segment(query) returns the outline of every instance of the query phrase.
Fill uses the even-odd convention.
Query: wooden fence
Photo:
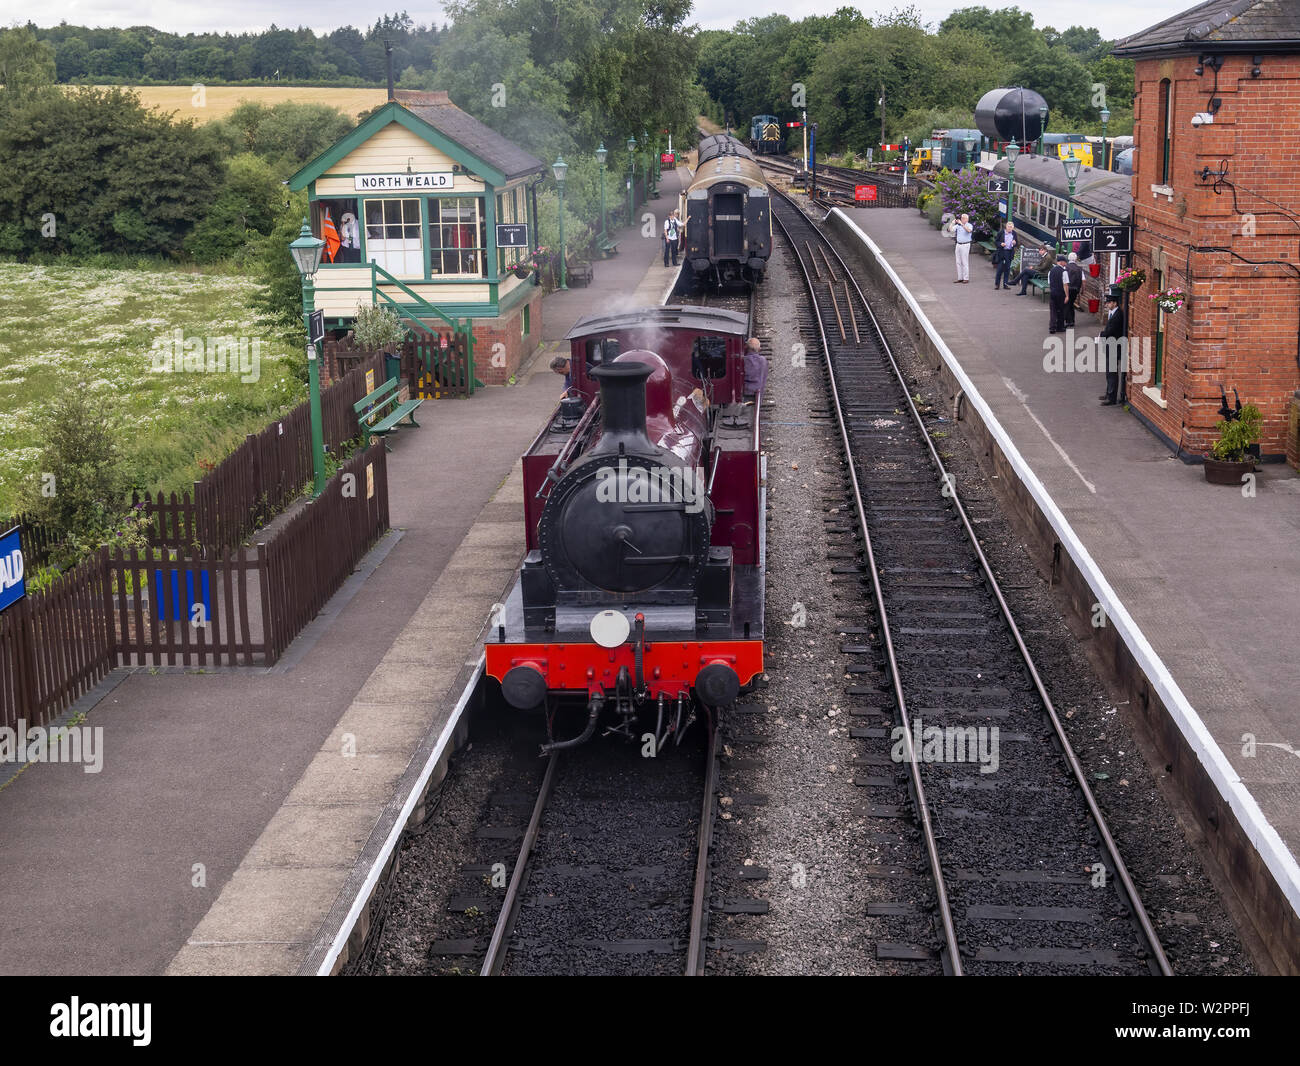
[[[20,717],[33,726],[50,721],[116,666],[168,666],[273,665],[389,526],[386,456],[382,440],[345,463],[317,500],[309,502],[261,544],[215,552],[203,549],[157,546],[129,552],[104,548],[42,593],[33,593],[0,614],[0,724],[12,726]]]
[[[143,503],[150,520],[150,545],[186,549],[197,546],[211,556],[232,550],[249,534],[296,497],[313,477],[309,403],[305,402],[259,433],[247,437],[244,443],[194,486],[194,494],[134,496],[133,503]],[[366,394],[366,372],[373,372],[376,384],[383,380],[383,355],[369,354],[321,394],[323,441],[331,452],[361,434],[352,404]]]
[[[461,331],[448,328],[440,330],[425,329],[394,352],[400,359],[399,378],[410,387],[410,396],[427,399],[460,398],[472,395],[474,383],[469,337]],[[323,344],[322,373],[330,375],[330,380],[350,372],[359,365],[370,365],[369,361],[377,361],[380,369],[376,376],[375,385],[382,383],[385,372],[383,354],[356,351],[343,341],[326,340]]]

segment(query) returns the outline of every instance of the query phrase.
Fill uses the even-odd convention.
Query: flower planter
[[[1204,462],[1205,475],[1207,482],[1212,484],[1229,485],[1240,487],[1242,483],[1242,476],[1255,471],[1255,464],[1253,458],[1238,462],[1215,460],[1207,457]]]
[[[1096,278],[1100,276],[1100,264],[1095,262],[1090,264],[1089,265],[1089,273],[1091,277]]]

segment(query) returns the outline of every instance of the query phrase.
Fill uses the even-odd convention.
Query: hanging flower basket
[[[1181,288],[1172,287],[1151,295],[1149,298],[1156,301],[1158,307],[1167,314],[1174,314],[1185,306],[1187,299],[1186,295]]]
[[[515,277],[521,279],[526,279],[533,273],[533,265],[529,262],[520,262],[512,267],[511,270]]]
[[[1147,278],[1145,270],[1138,268],[1131,268],[1124,271],[1116,278],[1115,287],[1126,292],[1132,292],[1142,287]]]

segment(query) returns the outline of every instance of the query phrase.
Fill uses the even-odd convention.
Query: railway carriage
[[[569,333],[572,387],[523,457],[526,557],[485,644],[486,673],[500,682],[505,701],[522,711],[544,709],[548,751],[589,741],[603,718],[612,732],[636,739],[651,725],[661,743],[684,729],[695,715],[728,705],[762,673],[764,628],[765,484],[757,402],[743,402],[746,315],[719,309],[669,306],[582,318]],[[585,705],[586,723],[568,739],[556,740],[556,711]]]
[[[700,142],[696,172],[682,196],[680,213],[685,222],[685,249],[687,266],[697,280],[719,285],[730,282],[760,282],[772,249],[772,220],[767,180],[748,149],[734,138],[721,134],[704,137]]]

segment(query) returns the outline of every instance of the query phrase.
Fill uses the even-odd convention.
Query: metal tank
[[[1004,142],[1014,139],[1021,145],[1038,140],[1045,126],[1040,109],[1047,106],[1044,97],[1032,90],[1017,87],[992,89],[982,96],[975,111],[976,123],[981,133],[993,140]]]

